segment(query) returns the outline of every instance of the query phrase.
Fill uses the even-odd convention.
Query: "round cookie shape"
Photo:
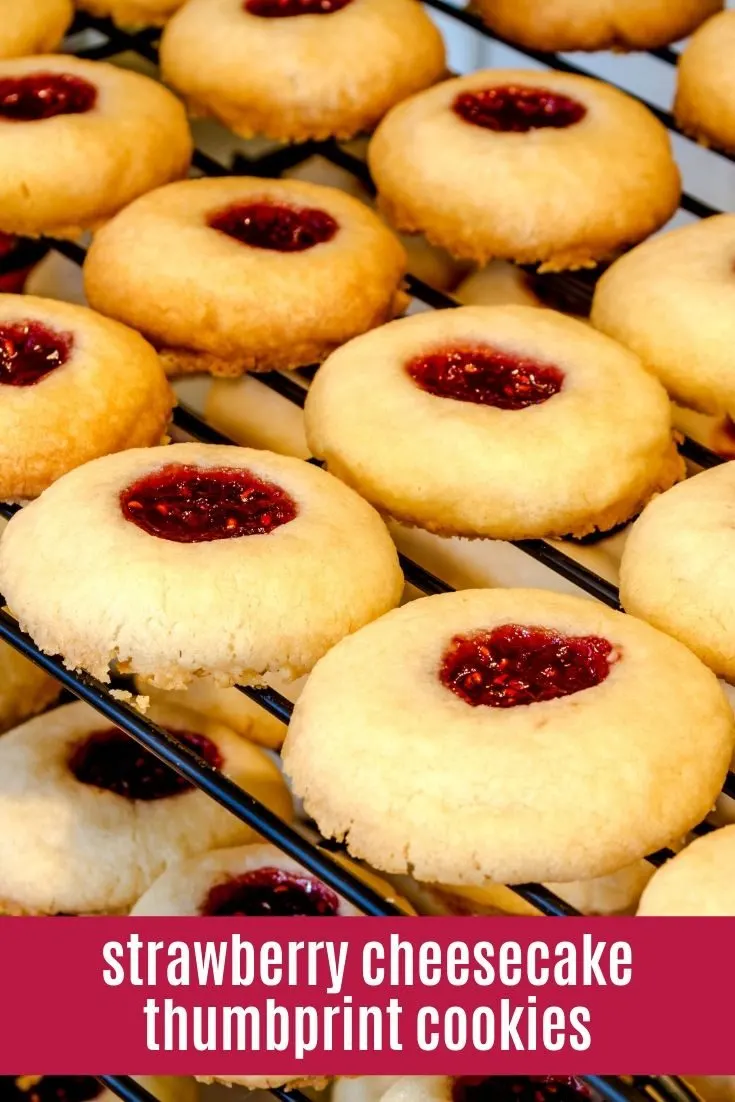
[[[599,877],[624,867],[686,832],[707,814],[727,773],[735,731],[731,708],[715,677],[684,647],[642,623],[591,601],[534,590],[470,590],[420,599],[384,617],[341,642],[317,664],[297,702],[283,751],[284,768],[323,835],[345,840],[351,853],[384,871],[411,874],[430,883],[482,885],[488,878],[505,883],[567,881]],[[462,699],[462,688],[479,684],[507,687],[506,697],[483,703]],[[462,670],[447,678],[443,667],[458,644],[475,644]],[[589,688],[570,686],[570,676],[595,669]],[[607,649],[607,668],[591,661],[589,651]],[[514,650],[501,645],[510,629],[520,638]]]
[[[300,460],[245,448],[178,443],[162,449],[137,449],[93,461],[63,477],[10,521],[0,544],[0,591],[42,650],[62,654],[69,668],[81,668],[106,679],[109,661],[116,659],[123,670],[139,674],[162,688],[180,689],[204,675],[221,685],[259,681],[269,672],[298,678],[343,636],[398,604],[403,586],[396,550],[380,517],[367,503],[327,473]],[[245,534],[231,533],[221,497],[237,487],[244,516],[252,482],[271,485],[294,505],[295,517],[268,530]],[[162,534],[151,534],[133,509],[126,519],[123,504],[142,500],[141,488],[169,480],[172,471],[181,491],[161,498]],[[42,575],[54,579],[53,603],[37,582]],[[267,501],[256,496],[252,508],[257,520],[267,514]],[[182,536],[191,522],[202,537],[192,542]],[[210,507],[211,532],[202,521]]]
[[[86,293],[92,306],[142,331],[159,349],[171,374],[202,371],[233,377],[246,371],[296,367],[323,360],[335,347],[392,317],[403,303],[399,291],[406,264],[405,252],[393,234],[363,204],[337,190],[297,181],[247,178],[194,179],[161,189],[136,201],[97,233],[84,267]]]
[[[672,439],[670,405],[662,388],[626,350],[577,321],[551,311],[523,306],[471,307],[414,315],[354,340],[331,356],[318,372],[306,401],[306,430],[310,449],[337,475],[384,512],[404,522],[444,534],[507,539],[585,534],[596,529],[606,530],[635,515],[651,496],[683,476],[684,468]]]
[[[259,134],[282,141],[324,140],[331,137],[345,139],[372,129],[394,104],[438,81],[447,71],[442,36],[417,0],[331,0],[327,3],[302,0],[289,4],[271,0],[190,0],[169,22],[160,45],[163,78],[183,96],[193,114],[210,115],[244,138]]]
[[[473,7],[492,30],[512,42],[531,49],[553,52],[616,50],[648,50],[663,46],[687,37],[706,19],[722,9],[724,0],[598,0],[593,5],[583,0],[476,0]]]
[[[98,456],[132,447],[159,444],[164,436],[173,403],[173,394],[155,350],[137,333],[82,306],[30,296],[0,295],[0,500],[16,501],[36,497],[63,473]]]
[[[729,10],[720,12],[701,27],[687,45],[679,59],[674,114],[680,128],[703,144],[730,152],[735,152],[735,79],[730,62],[735,44],[735,13]]]
[[[456,256],[484,263],[494,258],[541,265],[541,271],[589,266],[646,237],[666,222],[678,205],[681,184],[666,130],[643,106],[618,90],[593,79],[554,72],[523,70],[487,70],[450,80],[417,95],[393,109],[379,127],[369,147],[369,160],[383,212],[399,230],[425,233],[429,240]]]
[[[649,370],[658,376],[675,402],[705,413],[735,412],[735,379],[730,352],[735,335],[735,324],[731,320],[735,306],[735,214],[723,214],[666,233],[640,245],[612,265],[597,284],[591,315],[592,325],[635,352]]]
[[[643,894],[638,911],[638,916],[723,917],[735,917],[735,826],[730,825],[716,830],[696,840],[657,870]]]
[[[0,59],[47,53],[56,49],[72,21],[74,12],[72,0],[33,0],[33,3],[20,4],[15,0],[0,0]]]
[[[162,26],[182,5],[185,0],[75,0],[78,8],[98,18],[110,18],[118,26],[126,28],[136,28],[150,26]]]
[[[30,717],[43,710],[57,699],[62,689],[59,683],[21,655],[13,647],[0,640],[0,733],[10,729]]]
[[[190,857],[213,848],[250,842],[256,837],[253,831],[142,749],[87,705],[76,703],[56,709],[13,730],[0,739],[0,821],[4,831],[0,844],[0,909],[11,913],[70,914],[126,912],[173,860]],[[263,752],[220,725],[189,712],[156,707],[149,717],[171,732],[283,818],[291,818],[291,800],[277,766]]]
[[[142,193],[185,175],[191,158],[192,143],[185,112],[177,99],[157,82],[139,74],[101,61],[89,61],[60,54],[0,61],[0,164],[4,165],[0,185],[0,231],[28,236],[77,237],[82,231],[99,225]]]

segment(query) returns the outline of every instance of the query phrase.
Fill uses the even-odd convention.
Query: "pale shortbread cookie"
[[[96,235],[84,267],[85,288],[91,306],[138,329],[161,350],[166,367],[172,374],[205,371],[224,376],[239,376],[245,371],[296,367],[323,360],[336,346],[394,316],[405,302],[399,290],[406,265],[405,250],[380,219],[361,202],[335,189],[293,180],[269,180],[239,177],[185,181],[154,192],[131,204]],[[275,218],[325,216],[334,235],[297,252],[248,244],[208,224],[221,212],[258,210],[262,206],[276,211]]]
[[[454,297],[465,306],[521,305],[541,308],[543,304],[534,292],[524,271],[517,266],[505,261],[493,261],[468,275],[459,285],[454,292]]]
[[[81,231],[101,224],[142,193],[185,175],[191,158],[191,137],[184,109],[176,97],[152,79],[108,63],[56,55],[0,61],[0,91],[5,82],[34,77],[51,79],[55,89],[51,99],[60,113],[28,121],[9,117],[0,104],[0,231],[30,236],[77,237]],[[68,114],[63,101],[76,107],[80,109]],[[74,77],[68,93],[69,81],[59,82],[59,77]],[[46,100],[33,100],[40,110]]]
[[[167,691],[159,689],[140,678],[136,678],[136,689],[142,696],[147,697],[155,703],[169,703],[201,713],[228,726],[242,736],[261,745],[276,749],[282,746],[287,727],[235,687],[222,688],[204,678],[199,679],[183,691]]]
[[[0,59],[47,53],[57,48],[72,20],[74,11],[72,0],[0,0]]]
[[[735,153],[735,74],[732,63],[735,46],[735,11],[729,10],[720,13],[700,28],[682,53],[677,70],[678,76],[674,113],[678,124],[682,130],[706,145]]]
[[[182,5],[185,0],[76,0],[77,8],[99,18],[109,17],[119,26],[125,27],[162,26]]]
[[[111,730],[110,722],[85,704],[76,703],[53,710],[14,729],[0,739],[0,909],[13,913],[117,913],[127,911],[171,862],[215,848],[253,841],[256,833],[204,793],[190,787],[155,798],[137,798],[77,777],[71,768],[92,734]],[[168,730],[190,732],[200,738],[192,748],[207,758],[208,749],[218,755],[221,771],[287,821],[292,815],[291,800],[278,768],[264,752],[218,723],[172,708],[152,709],[150,718]],[[119,762],[120,748],[103,743],[93,764],[98,768],[107,754],[109,777],[127,792],[139,792],[137,766],[146,756],[132,743],[124,762]],[[145,770],[155,769],[153,784],[171,772],[150,755]],[[117,733],[127,748],[127,736]]]
[[[685,38],[707,18],[722,9],[724,0],[595,0],[594,4],[586,0],[473,0],[473,6],[492,30],[511,41],[531,49],[547,51],[650,50]]]
[[[323,835],[346,840],[351,853],[385,872],[410,873],[424,881],[481,886],[488,878],[504,883],[571,881],[599,877],[620,869],[688,831],[709,812],[725,778],[735,737],[732,709],[714,675],[680,644],[638,621],[591,601],[532,590],[472,590],[413,601],[342,641],[318,663],[297,702],[283,751],[284,768]]]
[[[735,917],[735,826],[730,825],[716,830],[698,839],[658,869],[643,894],[638,911],[638,916]]]
[[[31,662],[22,656],[13,647],[0,640],[0,734],[43,710],[57,698],[61,691],[59,683]]]
[[[398,604],[404,586],[395,547],[382,520],[368,504],[332,476],[300,460],[245,448],[177,443],[165,448],[137,449],[96,460],[64,476],[10,521],[0,543],[0,592],[42,650],[62,655],[67,665],[107,679],[109,662],[115,658],[123,671],[140,674],[161,688],[180,689],[203,675],[223,686],[237,682],[259,682],[269,672],[295,678],[306,672],[339,639]],[[239,527],[239,501],[226,498],[227,485],[241,485],[245,510],[253,499],[255,531],[245,513],[244,528]],[[153,534],[150,523],[174,525],[170,535]],[[191,521],[195,526],[195,539],[186,535]]]
[[[628,351],[580,322],[548,310],[503,305],[428,312],[403,319],[354,340],[333,354],[321,368],[309,391],[305,407],[307,440],[314,455],[326,461],[327,468],[384,512],[400,520],[442,534],[509,539],[575,535],[612,528],[638,512],[646,501],[685,474],[672,437],[670,406],[663,389]],[[453,350],[467,351],[468,367],[460,369],[451,358]],[[499,363],[473,358],[474,350],[507,358]],[[502,403],[530,401],[535,384],[537,404],[516,408]],[[417,381],[413,364],[430,365]]]
[[[298,6],[308,14],[284,15],[282,1],[276,19],[256,13],[279,8],[275,0],[190,0],[168,24],[161,43],[161,62],[164,79],[183,96],[193,114],[211,115],[243,138],[261,134],[273,139],[292,141],[348,137],[372,129],[393,105],[440,79],[446,71],[444,44],[438,30],[417,0],[348,0],[331,10],[329,0],[300,0]]]
[[[95,457],[128,448],[161,443],[175,400],[156,351],[135,332],[84,307],[47,299],[9,294],[0,296],[0,500],[14,501],[36,497],[63,473]]]
[[[596,288],[591,315],[592,324],[636,353],[650,371],[657,375],[675,401],[705,413],[735,412],[735,371],[731,355],[735,334],[735,279],[732,272],[735,253],[735,214],[723,214],[671,231],[642,244],[616,261],[602,277]]]

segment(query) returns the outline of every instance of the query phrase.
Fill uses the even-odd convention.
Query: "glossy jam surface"
[[[237,469],[200,468],[171,464],[140,479],[125,489],[119,497],[123,516],[149,534],[174,542],[194,543],[268,533],[294,519],[298,512],[296,503],[281,487],[260,479],[247,470]]]
[[[0,78],[0,120],[24,122],[38,121],[62,115],[86,113],[94,107],[97,99],[97,90],[95,86],[82,78],[67,73],[55,72],[39,72],[21,76]]]
[[[589,1091],[580,1079],[573,1077],[533,1076],[529,1077],[500,1076],[492,1076],[484,1078],[458,1078],[453,1081],[453,1102],[581,1102],[589,1097]]]
[[[269,916],[279,917],[296,916],[336,916],[339,908],[339,897],[327,885],[305,873],[300,875],[275,867],[263,867],[216,885],[209,892],[201,913],[208,916],[246,916],[250,917]]]
[[[115,727],[94,732],[82,740],[73,750],[68,765],[78,782],[110,791],[131,800],[150,801],[174,796],[189,790],[194,786],[121,730]],[[169,733],[215,768],[222,766],[222,757],[216,745],[204,736],[187,731],[169,729]]]
[[[0,1076],[0,1102],[90,1102],[101,1094],[103,1089],[98,1080],[91,1076]]]
[[[441,683],[468,704],[507,708],[565,697],[597,685],[606,679],[617,656],[611,643],[597,636],[568,636],[542,627],[507,624],[488,631],[454,636],[444,655],[438,672]]]
[[[267,18],[279,18],[303,15],[326,15],[342,10],[350,4],[353,0],[244,0],[243,7],[250,14]]]
[[[466,122],[482,128],[500,132],[524,133],[541,128],[563,129],[581,121],[587,113],[586,106],[573,99],[545,88],[508,85],[461,93],[453,103],[453,111]]]
[[[67,362],[73,347],[73,338],[71,334],[55,331],[35,321],[13,322],[0,322],[0,385],[25,387],[33,385]]]
[[[305,251],[332,239],[339,227],[335,219],[325,211],[314,208],[299,208],[264,201],[255,203],[234,205],[212,215],[208,221],[209,226],[250,247],[288,253]]]
[[[426,391],[436,396],[491,406],[505,410],[518,410],[545,402],[561,390],[564,380],[564,373],[554,365],[540,363],[490,348],[469,348],[465,349],[446,349],[416,358],[406,365],[406,371],[416,384]]]

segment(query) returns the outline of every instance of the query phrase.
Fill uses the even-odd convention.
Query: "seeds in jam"
[[[289,17],[303,15],[320,15],[331,14],[347,7],[353,0],[244,0],[243,6],[245,11],[250,14],[262,17],[271,18]]]
[[[453,111],[466,122],[476,126],[498,132],[526,133],[532,130],[548,128],[561,129],[574,125],[585,117],[587,110],[583,104],[567,96],[544,88],[510,85],[460,93],[453,102]]]
[[[0,322],[0,385],[19,386],[24,387],[33,385],[67,362],[73,347],[72,334],[55,331],[35,321]]]
[[[92,1076],[29,1076],[0,1076],[0,1102],[90,1102],[101,1094],[103,1089],[98,1079]]]
[[[209,226],[250,247],[288,253],[305,251],[332,239],[339,227],[335,219],[325,211],[315,208],[297,208],[284,204],[262,201],[253,203],[234,205],[212,215],[208,221]]]
[[[453,1102],[589,1102],[589,1090],[581,1080],[575,1077],[534,1076],[527,1077],[508,1076],[473,1077],[453,1079],[452,1088]]]
[[[488,631],[454,636],[443,656],[438,675],[442,684],[471,706],[484,705],[497,708],[507,708],[560,698],[596,686],[605,680],[619,655],[608,640],[594,636],[570,636],[542,627],[507,624]]]
[[[120,502],[123,516],[151,535],[174,542],[193,543],[269,533],[294,519],[298,512],[296,503],[281,487],[261,479],[244,469],[211,469],[171,464],[141,478],[121,493]]]
[[[275,867],[263,867],[225,881],[211,889],[201,911],[206,916],[286,917],[291,916],[337,916],[339,900],[335,892],[325,884],[307,874],[297,874]]]
[[[109,791],[132,800],[148,801],[171,797],[192,789],[192,784],[121,730],[113,727],[92,733],[79,742],[69,758],[69,769],[79,782]],[[216,745],[208,737],[187,731],[168,729],[168,733],[196,753],[215,769],[221,767],[223,759]]]
[[[21,76],[0,78],[0,120],[23,122],[39,121],[62,115],[86,113],[94,107],[97,99],[97,88],[86,80],[72,74],[57,72],[39,72]]]
[[[406,371],[416,384],[426,391],[436,396],[491,406],[505,410],[518,410],[545,402],[561,390],[565,376],[559,368],[490,348],[446,349],[415,358],[406,365]]]

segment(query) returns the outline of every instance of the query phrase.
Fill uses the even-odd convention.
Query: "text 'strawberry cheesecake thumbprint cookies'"
[[[430,241],[458,257],[485,263],[494,258],[541,265],[546,271],[589,266],[648,236],[670,219],[680,200],[680,180],[666,129],[644,106],[618,90],[593,79],[559,73],[518,70],[487,70],[445,82],[396,106],[379,126],[369,147],[369,160],[383,212],[398,230],[424,233]]]
[[[683,835],[709,812],[727,773],[735,737],[733,712],[715,676],[687,648],[643,623],[592,601],[533,590],[471,590],[416,600],[345,639],[317,664],[296,704],[282,755],[286,771],[322,834],[345,840],[351,853],[382,870],[447,884],[481,885],[488,878],[507,884],[592,879],[619,869]]]
[[[400,289],[407,258],[400,243],[375,214],[357,200],[333,188],[291,180],[220,178],[180,182],[145,196],[126,209],[96,235],[84,267],[85,289],[91,306],[141,331],[160,351],[170,374],[203,371],[235,377],[247,370],[293,368],[320,361],[343,342],[392,318],[405,303]]]
[[[62,687],[56,681],[18,653],[15,649],[4,642],[0,642],[0,734],[47,707],[59,696]]]
[[[74,11],[72,0],[33,0],[20,3],[16,0],[0,0],[0,59],[47,53],[56,49],[72,21]]]
[[[708,21],[693,37],[681,55],[677,71],[678,78],[674,112],[678,124],[683,131],[705,144],[735,154],[735,75],[732,64],[733,49],[735,49],[735,12],[728,10]]]
[[[167,26],[160,46],[163,78],[183,96],[193,114],[211,115],[244,138],[259,134],[278,140],[301,141],[309,139],[348,138],[373,128],[393,105],[439,80],[446,72],[445,50],[440,33],[418,0],[190,0]]]
[[[735,917],[735,826],[731,825],[716,830],[698,839],[657,870],[642,897],[638,914],[650,916],[711,917]]]
[[[252,830],[86,705],[77,702],[51,711],[2,736],[0,743],[0,911],[7,913],[70,914],[127,912],[171,862],[216,848],[251,842],[257,837]],[[187,711],[158,707],[151,710],[150,718],[280,816],[291,818],[291,800],[279,770],[266,753],[223,726]]]
[[[626,349],[594,332],[589,326],[551,311],[519,306],[462,308],[421,314],[400,320],[354,340],[333,354],[319,371],[306,401],[306,430],[310,449],[336,474],[384,512],[404,522],[445,534],[506,539],[575,535],[612,528],[637,513],[650,497],[682,477],[685,469],[673,442],[670,405],[663,388]]]
[[[173,394],[155,350],[135,332],[84,307],[37,297],[0,294],[0,500],[14,501],[36,497],[56,479],[69,470],[97,456],[132,447],[159,444],[164,437],[173,404]]]
[[[20,1075],[16,1076],[0,1076],[0,1098],[5,1102],[115,1102],[117,1096],[104,1086],[96,1076],[52,1076]],[[152,1094],[160,1102],[196,1102],[197,1092],[194,1080],[181,1077],[134,1076],[135,1081]]]
[[[165,448],[136,449],[95,460],[66,475],[11,519],[0,541],[0,593],[42,650],[62,655],[67,665],[106,679],[111,659],[125,671],[139,674],[162,688],[180,689],[202,674],[222,685],[261,681],[267,672],[300,677],[339,639],[398,604],[404,586],[395,547],[382,520],[370,505],[332,476],[303,460],[237,447],[179,443]],[[53,578],[53,598],[38,578]]]
[[[154,80],[110,64],[59,55],[0,60],[0,231],[30,236],[74,237],[100,224],[142,193],[185,175],[190,163],[192,144],[185,112],[178,99]]]
[[[75,0],[79,9],[99,18],[111,18],[118,26],[136,28],[147,26],[162,26],[183,4],[185,0]]]

